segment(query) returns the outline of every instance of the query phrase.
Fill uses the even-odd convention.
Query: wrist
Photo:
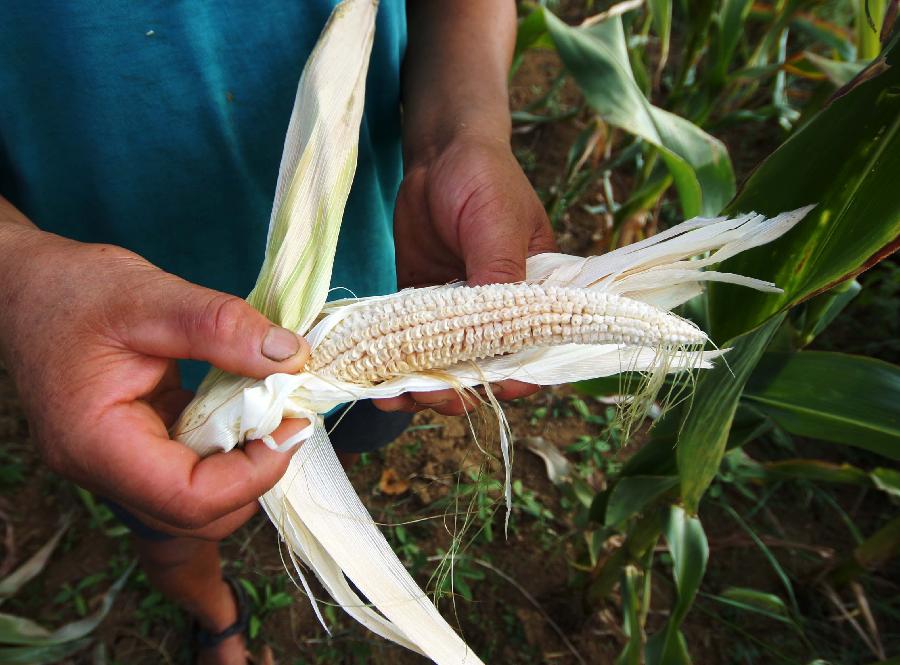
[[[470,142],[504,147],[510,150],[511,122],[510,116],[505,100],[499,110],[496,102],[492,108],[484,107],[468,107],[457,112],[435,111],[432,117],[420,117],[409,121],[404,127],[404,166],[407,171],[420,164],[433,161],[450,147]]]
[[[403,65],[402,89],[403,107],[404,157],[407,168],[430,161],[461,138],[472,137],[485,141],[509,143],[511,128],[508,92],[508,74],[516,39],[517,24],[515,3],[478,0],[447,0],[443,2],[407,2],[409,42]]]

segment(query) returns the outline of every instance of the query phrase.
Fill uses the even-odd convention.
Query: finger
[[[155,387],[142,398],[154,409],[167,428],[172,425],[193,397],[193,392],[182,388],[179,369],[177,363],[173,361],[169,361],[161,378]]]
[[[416,412],[429,408],[445,415],[460,415],[477,407],[478,402],[470,396],[466,397],[465,405],[461,402],[459,394],[452,390],[406,393],[396,397],[373,400],[373,404],[382,411],[391,412],[395,411]],[[515,380],[506,380],[491,384],[491,390],[495,397],[502,400],[514,400],[534,394],[540,390],[540,386]],[[484,394],[484,389],[479,387],[478,391]]]
[[[159,392],[155,392],[144,399],[158,415],[167,428],[172,426],[190,402],[194,394],[191,390],[179,388],[181,387]]]
[[[296,373],[304,368],[309,355],[309,346],[303,338],[284,328],[275,325],[240,298],[198,286],[166,274],[161,283],[152,284],[154,288],[128,293],[130,300],[127,307],[117,306],[130,320],[123,321],[118,333],[126,345],[133,350],[157,357],[204,360],[227,372],[255,378],[264,378],[277,372]]]
[[[556,242],[552,227],[546,212],[540,202],[535,199],[535,207],[532,220],[533,227],[533,231],[528,245],[527,256],[530,257],[538,254],[551,252],[552,253],[559,252],[559,248]]]
[[[132,506],[124,506],[144,525],[154,530],[173,536],[186,536],[213,541],[221,541],[242,526],[258,512],[259,506],[258,501],[254,501],[211,522],[205,526],[195,529],[186,529],[177,527],[159,520],[144,512]]]
[[[414,413],[425,407],[419,407],[407,392],[398,396],[389,398],[377,399],[372,400],[373,405],[380,410],[386,412],[409,412]]]
[[[532,395],[540,391],[541,386],[510,379],[491,384],[491,390],[496,398],[503,400],[513,400]]]
[[[462,415],[476,408],[480,402],[474,395],[460,394],[453,390],[447,390],[408,393],[411,398],[417,406],[431,409],[443,415],[456,416]]]
[[[273,486],[285,473],[293,451],[283,453],[271,450],[260,440],[250,442],[242,448],[201,458],[190,448],[168,438],[165,429],[148,405],[137,402],[124,405],[99,424],[96,431],[114,433],[95,443],[104,451],[104,455],[78,460],[78,468],[70,470],[76,481],[173,527],[194,530],[206,526],[254,501]],[[283,443],[309,425],[305,419],[284,420],[273,433],[276,443]]]
[[[466,221],[465,228],[478,230],[463,230],[460,241],[462,253],[465,258],[467,283],[472,286],[485,284],[517,282],[524,280],[528,237],[522,233],[522,228],[510,211],[499,202],[481,209],[479,213]],[[493,220],[486,219],[481,211],[497,210]]]

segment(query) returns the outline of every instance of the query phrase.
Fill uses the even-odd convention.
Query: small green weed
[[[87,576],[74,584],[64,583],[59,591],[53,598],[52,602],[57,605],[71,605],[79,616],[83,617],[87,615],[90,609],[88,603],[89,599],[93,594],[89,592],[109,578],[104,571]]]
[[[20,485],[24,482],[25,478],[26,466],[21,456],[10,446],[3,445],[0,449],[0,491],[11,489]]]
[[[439,549],[436,558],[450,563],[439,572],[434,591],[435,597],[440,598],[446,596],[458,595],[470,602],[474,599],[470,583],[483,581],[486,576],[484,570],[476,566],[472,557],[465,554],[457,554],[451,558],[446,551]]]
[[[286,574],[281,574],[257,586],[245,578],[239,578],[238,582],[246,592],[252,604],[251,614],[248,627],[248,636],[251,640],[258,638],[262,625],[263,619],[271,613],[289,606],[293,603],[293,597],[285,591],[286,583],[288,578]]]

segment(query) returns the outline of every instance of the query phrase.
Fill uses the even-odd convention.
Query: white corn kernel
[[[331,331],[315,350],[309,370],[345,381],[376,384],[404,373],[444,369],[461,362],[474,361],[531,347],[578,343],[671,348],[682,345],[704,345],[706,335],[691,323],[650,305],[623,297],[574,287],[544,287],[533,284],[499,284],[479,287],[443,287],[422,291],[412,290],[400,293],[387,301],[375,302],[350,314]]]

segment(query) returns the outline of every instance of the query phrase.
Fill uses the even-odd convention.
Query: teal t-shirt
[[[31,0],[4,3],[0,29],[0,191],[42,229],[83,241],[111,243],[129,248],[166,270],[202,285],[243,296],[250,292],[260,266],[283,143],[301,70],[336,0],[284,0],[193,2],[171,0],[63,2]],[[340,237],[332,283],[361,295],[383,294],[396,289],[392,227],[394,201],[402,173],[400,135],[400,68],[406,42],[404,0],[381,0],[369,72],[357,170]]]

